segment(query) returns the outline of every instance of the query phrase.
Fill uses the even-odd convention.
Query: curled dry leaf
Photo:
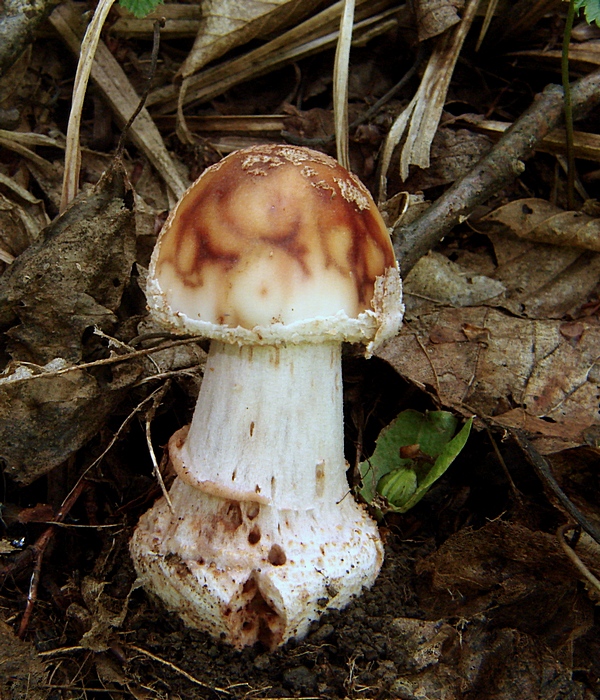
[[[479,222],[488,233],[508,229],[511,233],[519,237],[536,242],[600,252],[600,219],[578,211],[564,211],[544,199],[528,198],[511,202],[493,211]]]
[[[80,641],[83,647],[97,652],[104,651],[110,646],[110,638],[116,629],[120,629],[125,619],[128,609],[129,601],[131,594],[137,587],[134,583],[124,600],[115,598],[107,594],[105,590],[109,582],[97,579],[93,576],[87,576],[82,581],[81,590],[84,601],[90,614],[88,618],[90,625]]]
[[[124,391],[139,376],[140,368],[132,363],[116,366],[94,374],[83,369],[61,375],[26,379],[35,369],[21,363],[34,363],[39,373],[105,355],[106,351],[91,331],[97,326],[107,333],[115,332],[118,323],[116,314],[125,286],[129,281],[135,253],[135,232],[131,193],[126,191],[120,173],[110,172],[90,195],[81,197],[36,240],[0,277],[0,327],[5,333],[8,351],[13,361],[0,378],[0,455],[5,461],[8,475],[27,484],[62,462],[94,435],[122,398]]]
[[[417,562],[420,605],[426,619],[396,618],[390,622],[387,631],[397,676],[389,690],[392,697],[455,700],[472,694],[476,697],[500,700],[535,697],[541,700],[553,700],[572,689],[572,657],[564,652],[564,646],[582,638],[593,622],[592,609],[579,587],[573,570],[553,536],[497,520],[476,532],[465,528],[449,538],[437,552]]]
[[[573,686],[572,677],[573,669],[560,651],[554,652],[534,636],[513,628],[492,626],[484,619],[458,617],[453,627],[440,620],[423,624],[423,630],[414,629],[411,637],[403,633],[400,637],[397,646],[401,648],[405,640],[409,649],[426,660],[429,654],[429,663],[418,672],[402,671],[401,657],[396,663],[400,672],[390,688],[390,696],[400,698],[438,698],[442,700],[462,700],[469,696],[499,700],[513,700],[517,698],[536,698],[540,700],[554,700],[558,697],[569,696]],[[432,640],[428,639],[431,627],[437,634]],[[443,643],[439,658],[437,645]]]
[[[502,426],[520,428],[534,435],[537,449],[544,454],[589,443],[599,426],[598,397],[600,390],[600,375],[598,371],[598,348],[600,344],[600,327],[591,320],[581,320],[583,330],[579,338],[566,338],[561,331],[562,323],[558,320],[533,320],[516,318],[494,309],[474,307],[470,308],[438,308],[407,321],[399,334],[378,355],[388,361],[404,377],[433,393],[442,405],[460,411],[466,416],[476,413]]]
[[[484,275],[468,274],[442,254],[433,251],[421,258],[406,278],[404,286],[405,295],[417,295],[444,304],[449,304],[456,307],[474,306],[501,295],[506,291],[506,287],[500,282]]]
[[[242,3],[237,0],[205,0],[202,4],[202,17],[194,46],[180,70],[181,77],[187,78],[209,62],[221,56],[231,49],[241,45],[258,36],[267,34],[292,23],[306,15],[319,4],[320,0],[246,0]]]

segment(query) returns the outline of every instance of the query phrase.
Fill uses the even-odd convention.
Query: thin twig
[[[124,148],[126,138],[133,123],[144,107],[152,86],[156,72],[160,42],[160,29],[165,26],[165,19],[161,18],[154,21],[153,28],[153,46],[151,56],[151,62],[145,88],[138,105],[128,120],[121,133],[117,147],[115,157],[120,158]]]
[[[50,538],[50,531],[61,523],[57,517],[52,524],[33,545],[17,555],[6,565],[0,565],[0,585],[11,575],[16,576],[33,564],[34,568],[41,562],[39,552],[40,546],[47,547],[47,541],[45,544],[43,538]],[[136,406],[124,420],[105,449],[82,473],[65,500],[70,502],[81,490],[86,476],[104,457],[117,441],[125,428],[134,416],[162,390],[162,386],[156,389]],[[38,580],[33,582],[37,591]]]
[[[38,652],[38,656],[44,658],[55,656],[62,654],[66,654],[71,653],[75,651],[90,651],[84,647],[80,646],[70,646],[68,647],[62,647],[45,651]]]
[[[558,528],[557,532],[557,536],[562,549],[586,580],[595,588],[598,595],[600,595],[600,581],[588,568],[581,560],[572,547],[567,542],[565,536],[567,531],[575,529],[576,526],[572,524],[565,524]]]
[[[519,504],[523,504],[523,498],[521,493],[518,489],[507,466],[503,456],[491,431],[487,424],[485,428],[489,439],[492,445],[497,458],[503,470],[512,491],[514,498]]]
[[[136,388],[153,381],[168,379],[184,376],[193,377],[197,376],[197,365],[196,365],[176,370],[161,372],[159,374],[151,375],[140,380],[131,386],[131,388]]]
[[[42,534],[32,547],[34,552],[34,567],[31,578],[26,607],[19,628],[18,637],[23,638],[27,630],[37,598],[37,594],[41,573],[43,557],[55,531],[55,525],[50,525]],[[85,486],[86,481],[80,480],[76,488],[72,489],[68,496],[64,500],[55,517],[55,521],[59,523],[63,521],[81,494]]]
[[[175,515],[175,511],[164,483],[152,444],[151,431],[151,424],[156,412],[166,393],[170,387],[171,382],[168,379],[160,388],[153,393],[152,405],[146,413],[145,424],[145,432],[147,444],[152,463],[155,476],[159,484],[164,497],[172,514]]]
[[[586,532],[600,545],[600,529],[585,516],[566,495],[559,485],[551,470],[550,466],[547,461],[534,447],[521,431],[514,430],[510,432],[515,438],[517,443],[526,454],[534,469],[543,484],[547,485],[567,512],[581,527]]]
[[[162,386],[156,389],[148,396],[139,403],[129,414],[121,424],[104,450],[83,472],[74,486],[73,490],[77,489],[80,483],[94,467],[98,465],[114,445],[125,428],[135,415],[142,410],[142,407],[148,403],[154,400],[156,396],[162,392],[164,387]]]
[[[37,366],[39,373],[13,379],[9,377],[3,377],[4,381],[9,381],[14,384],[42,378],[48,378],[63,375],[75,371],[88,369],[94,367],[115,364],[176,347],[189,344],[197,344],[200,338],[192,337],[166,343],[162,345],[131,352],[127,354],[109,357],[94,361],[47,372],[41,367]],[[29,362],[27,366],[32,366]]]
[[[127,352],[135,352],[135,348],[130,345],[119,340],[105,333],[99,328],[96,326],[94,329],[94,334],[108,341],[109,344],[108,347],[112,346],[126,351]],[[158,365],[154,359],[150,355],[149,359],[154,366],[158,374],[161,371]]]
[[[136,645],[127,644],[126,647],[143,655],[169,668],[184,677],[191,682],[203,688],[228,695],[232,694],[225,689],[211,686],[199,680],[179,667],[172,663]]]

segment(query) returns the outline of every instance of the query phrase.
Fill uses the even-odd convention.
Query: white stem
[[[348,489],[345,477],[346,465],[343,452],[343,415],[340,343],[333,343],[278,346],[239,346],[212,341],[202,387],[187,439],[180,453],[181,463],[175,468],[186,482],[216,496],[275,505],[279,508],[299,510],[314,508],[320,502],[335,502],[343,498]]]

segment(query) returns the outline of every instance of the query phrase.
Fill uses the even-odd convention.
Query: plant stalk
[[[569,5],[563,38],[562,55],[561,68],[562,66],[562,82],[564,94],[564,108],[566,135],[567,163],[567,204],[569,211],[575,208],[574,194],[575,172],[575,161],[573,141],[573,115],[570,84],[569,79],[569,49],[571,36],[575,13],[575,0],[569,0]]]

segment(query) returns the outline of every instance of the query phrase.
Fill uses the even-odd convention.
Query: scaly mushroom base
[[[210,559],[189,551],[189,547],[175,545],[174,519],[164,498],[141,519],[132,543],[132,550],[139,576],[172,610],[176,611],[189,626],[201,629],[239,648],[260,641],[271,649],[293,637],[300,638],[305,634],[311,621],[317,619],[326,608],[344,608],[352,598],[374,582],[382,562],[382,548],[375,526],[351,497],[339,504],[335,519],[320,512],[280,511],[251,502],[228,501],[197,492],[178,479],[170,494],[176,512],[185,512],[187,524],[200,523],[201,535],[196,541],[196,549],[210,555]],[[277,533],[277,543],[263,533]],[[305,532],[303,541],[299,541],[296,532]],[[260,543],[252,545],[259,533]]]
[[[141,581],[189,624],[239,648],[260,641],[271,648],[306,633],[310,624],[327,608],[341,608],[375,581],[383,560],[383,550],[376,525],[348,491],[343,453],[342,398],[339,344],[242,347],[213,342],[192,426],[175,433],[169,444],[170,459],[178,474],[170,492],[173,512],[163,497],[141,519],[130,545],[133,559]],[[228,440],[221,440],[222,425],[228,424]]]

